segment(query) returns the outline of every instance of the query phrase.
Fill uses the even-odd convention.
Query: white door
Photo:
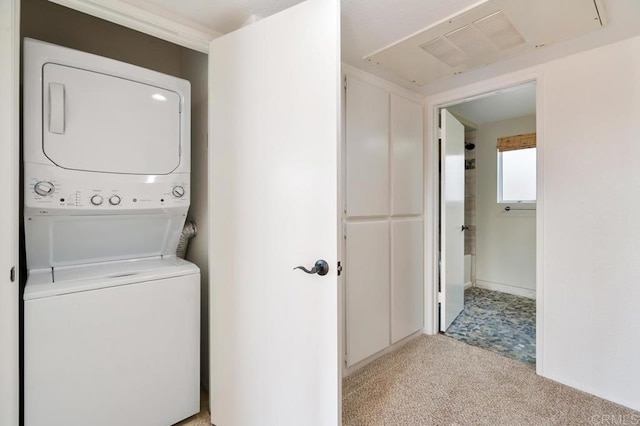
[[[440,305],[440,331],[445,331],[451,324],[464,308],[464,172],[465,168],[464,153],[464,126],[450,113],[445,109],[441,109],[441,189],[440,201],[441,209],[440,217],[441,241],[440,290],[441,294]]]
[[[341,399],[339,355],[337,254],[338,215],[337,196],[340,75],[339,0],[310,0],[212,41],[209,58],[210,118],[210,267],[211,357],[210,390],[212,423],[220,426],[271,425],[339,425]],[[293,267],[304,266],[309,269],[320,259],[325,260],[330,268],[327,275],[309,274]]]
[[[18,426],[19,388],[18,345],[18,304],[19,300],[18,287],[18,187],[18,142],[19,44],[19,0],[0,0],[0,94],[0,170],[0,177],[5,187],[3,191],[3,201],[0,206],[0,425]]]

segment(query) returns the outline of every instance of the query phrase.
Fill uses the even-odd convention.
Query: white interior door
[[[310,0],[212,41],[209,58],[210,115],[210,281],[211,361],[210,390],[212,423],[218,425],[339,425],[341,398],[339,356],[337,253],[338,216],[337,197],[340,73],[339,0]],[[300,265],[311,268],[318,259],[326,260],[330,269],[327,275],[309,274],[293,268]]]
[[[17,426],[19,402],[18,327],[18,231],[18,133],[19,123],[18,119],[19,69],[19,0],[0,0],[0,94],[0,170],[0,177],[5,186],[3,193],[4,200],[0,205],[0,393],[0,425]]]
[[[464,151],[464,126],[450,113],[445,109],[441,109],[441,189],[440,201],[441,209],[440,217],[441,223],[440,229],[441,249],[440,282],[440,331],[445,331],[451,324],[464,308],[464,188],[464,172],[465,168]]]

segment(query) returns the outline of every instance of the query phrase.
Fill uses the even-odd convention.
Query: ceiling
[[[486,0],[341,0],[342,35],[342,56],[343,62],[419,93],[427,95],[489,78],[501,74],[532,66],[574,53],[610,43],[640,34],[640,25],[636,24],[640,13],[640,0],[604,0],[608,25],[602,30],[587,34],[541,48],[452,77],[435,81],[418,88],[394,74],[366,62],[363,58],[400,40],[436,24],[463,11],[486,2]],[[123,0],[129,3],[159,14],[176,18],[183,22],[191,22],[225,34],[238,28],[253,17],[264,18],[301,2],[303,0],[187,0],[178,2],[174,0]]]
[[[304,0],[185,0],[181,1],[171,0],[126,0],[126,2],[154,12],[159,12],[166,16],[170,15],[182,17],[182,22],[190,20],[218,32],[227,33],[239,28],[253,15],[263,18],[272,15],[301,2]]]
[[[449,111],[471,122],[479,125],[481,124],[533,115],[536,113],[536,88],[535,84],[531,83],[526,85],[513,88],[496,93],[480,98],[461,103],[447,107]]]

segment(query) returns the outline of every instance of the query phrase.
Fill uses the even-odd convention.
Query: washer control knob
[[[100,195],[93,195],[90,200],[92,204],[98,206],[102,204],[103,202],[103,197]]]
[[[54,193],[55,187],[51,182],[45,181],[38,181],[34,186],[34,190],[38,195],[42,196],[46,196],[51,195]]]
[[[109,203],[114,206],[119,205],[121,201],[121,197],[120,197],[117,195],[112,195],[109,199]]]
[[[180,186],[175,186],[174,188],[173,186],[172,193],[174,197],[180,198],[184,196],[185,195],[185,191],[184,187]]]

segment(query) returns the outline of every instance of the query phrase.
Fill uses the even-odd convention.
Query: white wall
[[[536,237],[535,230],[535,211],[504,211],[505,204],[497,203],[497,138],[505,136],[536,132],[535,116],[524,117],[479,125],[476,135],[476,286],[535,298]]]
[[[543,102],[543,178],[544,204],[542,213],[544,221],[542,262],[544,293],[544,375],[548,377],[640,410],[640,283],[640,228],[637,215],[640,210],[640,170],[637,165],[640,154],[640,36],[628,40],[553,62],[544,67]]]
[[[436,106],[537,78],[537,132],[540,155],[537,230],[538,238],[537,253],[538,357],[537,372],[546,377],[640,411],[640,251],[638,247],[640,236],[637,215],[640,210],[640,170],[637,165],[640,150],[640,36],[574,55],[532,68],[435,95],[428,99],[431,123]],[[433,245],[427,244],[429,276],[435,277],[435,251]],[[431,172],[429,179],[428,208],[437,194],[435,184],[437,173]],[[435,332],[435,313],[431,311],[427,318],[428,331]],[[429,306],[434,306],[435,289],[429,292]],[[435,233],[432,221],[427,238]],[[437,146],[432,135],[430,150]]]

